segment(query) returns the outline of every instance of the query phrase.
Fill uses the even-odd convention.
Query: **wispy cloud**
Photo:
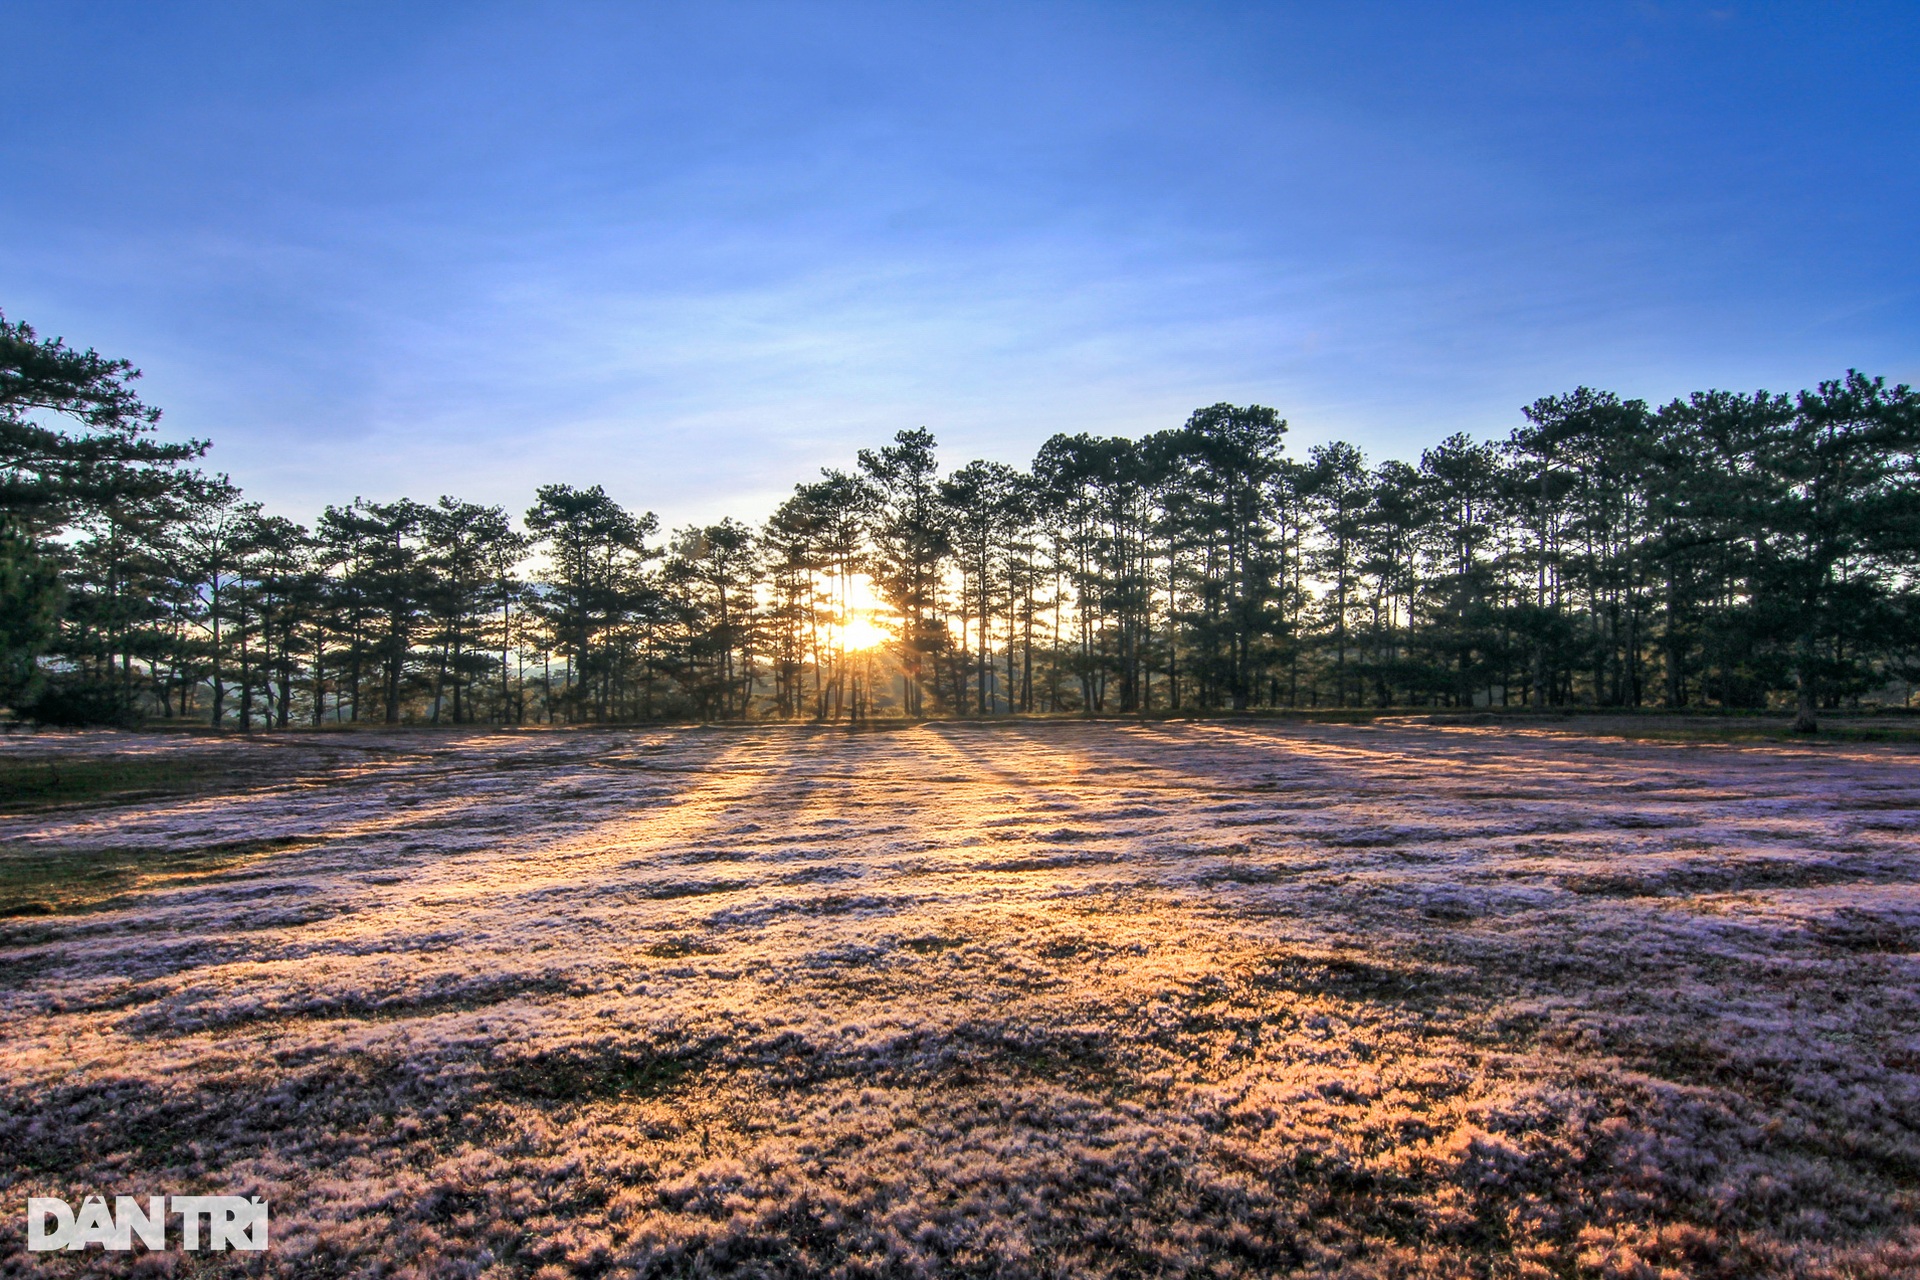
[[[1906,245],[1920,186],[1881,161],[1917,110],[1896,88],[1897,31],[1866,60],[1832,17],[1769,21],[1667,10],[1574,19],[1467,10],[1445,23],[1386,7],[1324,17],[1264,10],[985,9],[933,15],[878,8],[724,10],[567,11],[541,23],[510,11],[441,10],[320,25],[292,12],[243,27],[216,9],[111,29],[42,15],[1,55],[25,106],[3,154],[20,181],[0,216],[0,306],[142,364],[177,429],[216,438],[216,462],[275,505],[303,515],[354,493],[452,492],[521,506],[538,478],[592,478],[671,519],[759,510],[788,485],[903,426],[930,425],[952,454],[1023,459],[1052,430],[1139,432],[1221,398],[1277,404],[1302,442],[1346,435],[1378,454],[1410,454],[1443,431],[1503,432],[1530,398],[1583,381],[1657,398],[1710,384],[1794,386],[1854,364],[1912,376],[1920,285]]]

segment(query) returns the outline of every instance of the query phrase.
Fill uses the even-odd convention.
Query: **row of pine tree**
[[[1443,439],[1414,462],[1369,460],[1344,442],[1289,454],[1274,410],[1218,404],[1145,439],[1057,434],[1024,469],[980,460],[943,472],[931,433],[913,429],[800,486],[758,528],[731,519],[667,532],[596,487],[541,486],[524,514],[453,499],[347,502],[302,527],[198,468],[206,443],[162,441],[130,367],[0,320],[0,707],[56,724],[171,717],[245,728],[352,722],[511,723],[1407,706],[1794,707],[1804,728],[1825,708],[1904,696],[1920,670],[1920,397],[1855,373],[1796,395],[1701,393],[1660,407],[1584,389],[1535,402],[1507,440]]]

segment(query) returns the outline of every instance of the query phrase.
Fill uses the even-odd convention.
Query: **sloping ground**
[[[33,1274],[18,1208],[28,1194],[263,1194],[273,1207],[272,1275],[766,1275],[1915,1276],[1920,1265],[1920,755],[1904,748],[1668,745],[1494,729],[1201,724],[933,726],[864,735],[804,729],[350,735],[244,743],[84,737],[0,746],[0,753],[177,753],[201,772],[233,768],[231,787],[0,817],[1,858],[167,868],[217,849],[231,862],[0,920],[0,1273]],[[196,1254],[182,1274],[244,1264]]]

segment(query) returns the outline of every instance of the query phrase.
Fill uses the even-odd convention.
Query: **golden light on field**
[[[1913,1209],[1911,952],[1920,920],[1911,838],[1920,782],[1901,744],[1690,744],[1406,719],[1369,725],[1213,721],[940,723],[891,734],[623,725],[552,734],[473,727],[239,738],[0,735],[0,767],[125,769],[134,756],[236,788],[0,811],[0,845],[60,854],[0,862],[0,1075],[0,1148],[60,1153],[57,1176],[0,1161],[0,1196],[125,1181],[255,1187],[273,1207],[274,1248],[312,1270],[454,1273],[485,1257],[616,1258],[623,1274],[741,1274],[741,1259],[794,1259],[790,1274],[914,1273],[1389,1277],[1920,1275]],[[887,637],[896,615],[859,597],[835,616],[855,644]],[[128,876],[83,905],[68,887],[75,857]],[[121,1136],[170,1126],[199,1138],[145,1147]],[[232,852],[183,883],[178,858]],[[864,655],[846,665],[851,687],[879,677]]]

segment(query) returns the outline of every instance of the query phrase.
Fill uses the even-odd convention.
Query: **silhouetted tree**
[[[897,433],[893,444],[877,450],[860,450],[859,466],[877,495],[869,527],[874,546],[870,560],[876,585],[900,617],[899,655],[902,671],[903,707],[908,716],[926,714],[924,683],[932,660],[948,643],[938,617],[941,591],[941,568],[951,548],[945,510],[939,500],[934,436],[923,428]]]

